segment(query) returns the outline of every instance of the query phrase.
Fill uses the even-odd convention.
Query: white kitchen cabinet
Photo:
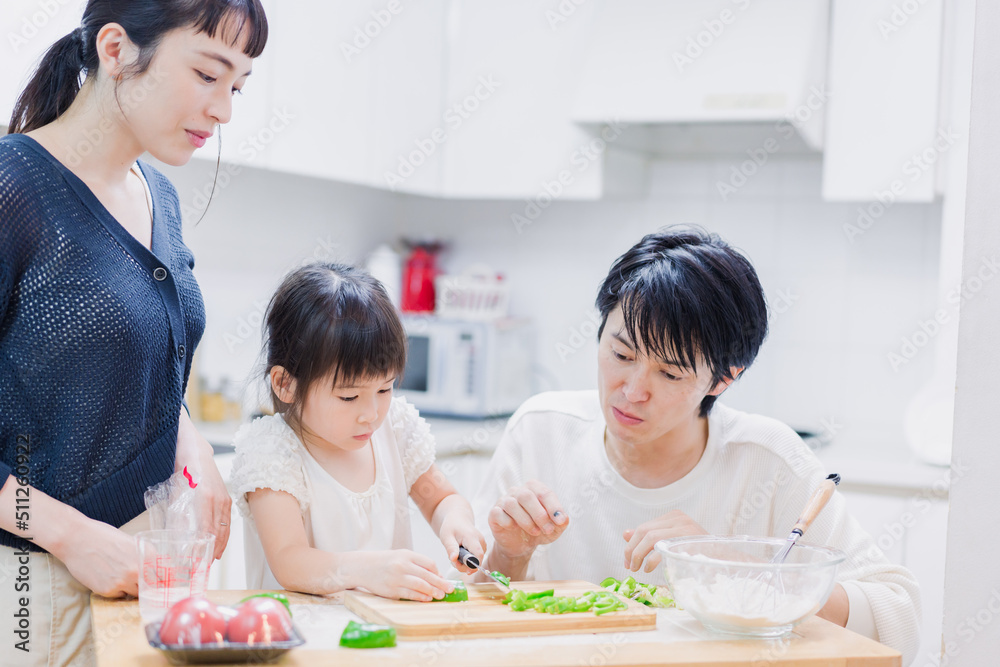
[[[449,2],[445,0],[427,0],[417,5],[401,0],[400,11],[384,34],[379,36],[361,57],[369,58],[373,69],[369,120],[372,132],[370,184],[379,188],[418,194],[435,195],[440,194],[443,163],[449,126],[445,111],[446,85],[444,67],[447,51],[445,33]]]
[[[922,615],[920,655],[938,651],[941,643],[944,588],[945,543],[948,503],[929,489],[900,495],[898,491],[876,492],[843,491],[849,511],[872,537],[890,561],[908,567],[920,585]]]
[[[365,46],[364,39],[357,38],[356,29],[364,36],[365,24],[375,21],[375,26],[383,32],[394,27],[381,28],[370,12],[384,9],[385,3],[369,0],[355,3],[326,3],[280,2],[269,13],[271,30],[268,47],[271,65],[276,75],[271,86],[271,106],[285,110],[292,117],[287,127],[273,139],[268,158],[270,168],[285,172],[355,183],[369,183],[372,133],[371,106],[373,63],[370,52],[372,37],[364,48],[352,47],[356,38]],[[345,53],[344,45],[355,48],[359,53]]]
[[[564,16],[557,7],[526,0],[498,3],[479,0],[455,0],[449,22],[445,106],[453,122],[449,125],[441,195],[452,198],[524,198],[546,202],[552,199],[596,199],[606,194],[605,169],[609,161],[619,161],[628,176],[617,185],[634,191],[642,188],[644,161],[626,151],[615,150],[614,142],[622,128],[611,128],[601,137],[602,127],[587,127],[571,122],[576,83],[595,10],[595,3],[562,3],[573,11]]]
[[[879,201],[883,208],[897,202],[928,202],[934,199],[936,162],[955,144],[954,128],[938,127],[938,102],[942,33],[942,0],[902,3],[891,0],[834,0],[832,4],[830,61],[828,79],[830,99],[827,105],[822,194],[827,201]],[[883,209],[875,208],[869,216],[877,220]]]

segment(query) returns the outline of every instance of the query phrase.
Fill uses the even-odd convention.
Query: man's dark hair
[[[694,370],[699,356],[704,359],[712,375],[712,385],[731,377],[730,368],[749,368],[767,334],[768,315],[764,293],[755,271],[748,259],[716,235],[695,227],[669,227],[657,233],[649,234],[616,260],[602,284],[596,302],[601,317],[600,338],[610,313],[621,304],[625,333],[641,353]],[[701,403],[700,416],[708,416],[716,396],[706,396]]]

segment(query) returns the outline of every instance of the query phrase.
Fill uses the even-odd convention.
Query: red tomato
[[[223,645],[225,640],[227,625],[227,619],[217,605],[202,597],[189,597],[176,603],[168,610],[160,627],[160,641],[167,645],[198,646],[210,644]]]
[[[284,605],[273,598],[257,597],[246,601],[238,607],[236,615],[229,620],[227,628],[227,637],[230,642],[267,645],[273,642],[288,641],[291,633],[291,619]]]

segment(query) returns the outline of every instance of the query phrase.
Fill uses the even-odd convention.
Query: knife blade
[[[478,559],[467,550],[464,546],[460,545],[458,560],[471,569],[480,571],[489,577],[506,592],[510,592],[510,586],[506,584],[490,571],[484,569],[480,569],[480,563]]]

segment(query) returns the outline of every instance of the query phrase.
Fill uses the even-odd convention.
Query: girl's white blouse
[[[404,398],[395,397],[383,424],[371,435],[377,476],[371,487],[362,492],[351,491],[334,479],[309,453],[291,428],[280,415],[261,417],[240,428],[234,439],[236,454],[228,487],[244,520],[247,585],[248,589],[282,589],[268,565],[246,498],[246,493],[263,488],[286,492],[296,498],[310,546],[330,552],[365,551],[412,548],[410,525],[411,509],[408,499],[411,486],[435,461],[434,439],[426,422]]]

